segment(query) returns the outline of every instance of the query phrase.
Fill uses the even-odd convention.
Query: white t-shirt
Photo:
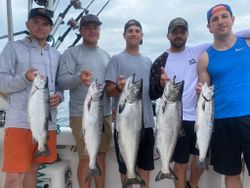
[[[176,76],[176,82],[183,80],[185,81],[184,85],[184,89],[182,98],[183,106],[183,120],[192,121],[194,121],[196,116],[196,112],[197,96],[195,89],[196,84],[198,80],[197,67],[198,59],[201,55],[211,44],[204,44],[194,47],[185,47],[185,48],[182,52],[174,53],[167,50],[169,54],[167,60],[165,68],[165,70],[167,74],[170,79],[173,79],[174,76]]]

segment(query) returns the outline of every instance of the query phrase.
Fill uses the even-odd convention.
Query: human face
[[[126,40],[126,43],[128,47],[139,47],[140,44],[142,39],[143,35],[141,28],[135,25],[130,26],[126,31],[125,31],[123,35],[125,40]]]
[[[31,39],[35,39],[39,41],[46,41],[47,38],[52,28],[50,25],[49,20],[46,18],[39,16],[35,16],[27,21],[26,24],[27,29],[29,30],[30,36]]]
[[[100,26],[98,24],[94,23],[90,23],[88,24],[87,24],[81,27],[80,32],[83,37],[83,43],[87,46],[92,47],[96,47],[98,42],[98,40],[100,36]]]
[[[218,12],[217,12],[211,16],[211,17],[209,21],[208,27],[210,32],[214,34],[214,36],[226,36],[232,33],[232,28],[234,21],[234,17],[226,10],[222,10]]]
[[[171,46],[171,48],[176,50],[180,50],[184,48],[187,40],[188,34],[188,33],[185,28],[184,28],[180,26],[177,27],[170,32],[168,33],[167,38],[169,39]]]

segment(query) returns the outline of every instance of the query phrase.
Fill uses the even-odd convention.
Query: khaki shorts
[[[70,126],[72,130],[72,133],[75,139],[77,152],[78,152],[79,158],[88,159],[88,156],[87,151],[85,147],[84,136],[82,130],[82,118],[80,117],[71,117],[70,120]],[[110,144],[112,137],[112,131],[111,127],[112,123],[112,116],[110,115],[104,117],[104,123],[103,121],[104,127],[104,131],[102,134],[101,142],[99,150],[99,152],[107,152],[109,149]]]

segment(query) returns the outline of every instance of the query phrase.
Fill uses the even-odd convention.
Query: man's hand
[[[39,71],[35,68],[32,67],[28,69],[25,74],[25,78],[30,81],[33,81],[38,72]]]
[[[118,78],[117,84],[116,87],[119,92],[123,92],[122,91],[125,85],[126,81],[126,80],[124,75],[120,75]]]
[[[92,73],[88,70],[83,70],[80,75],[80,80],[81,78],[82,82],[85,86],[89,86],[90,84],[91,79],[92,77]]]
[[[56,93],[52,93],[54,94],[50,95],[50,100],[49,98],[50,102],[50,106],[53,107],[57,107],[61,102],[61,98],[60,94]]]
[[[162,88],[164,88],[167,80],[169,80],[169,79],[165,71],[165,69],[166,68],[162,67],[160,69],[161,74],[160,79],[160,84]]]

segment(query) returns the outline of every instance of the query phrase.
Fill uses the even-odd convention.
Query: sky
[[[152,61],[162,53],[169,47],[169,42],[166,37],[167,30],[169,22],[174,18],[179,17],[185,18],[189,24],[189,37],[187,43],[190,46],[195,46],[207,42],[212,42],[213,39],[207,28],[206,14],[209,8],[219,3],[228,3],[232,8],[233,13],[236,18],[233,31],[237,31],[250,28],[250,23],[249,0],[225,0],[223,1],[215,0],[134,0],[111,0],[105,8],[100,14],[99,17],[103,24],[101,26],[101,36],[99,42],[99,46],[109,52],[111,56],[120,52],[125,48],[125,42],[122,35],[125,23],[130,19],[136,19],[141,22],[143,29],[144,37],[141,49],[142,54],[149,57]],[[14,30],[16,32],[25,30],[25,23],[27,19],[27,9],[28,5],[27,0],[12,0],[12,6]],[[0,0],[0,36],[7,35],[7,21],[6,0]],[[61,53],[72,44],[76,37],[75,33],[78,33],[78,30],[72,30],[58,49]],[[95,0],[88,10],[92,14],[97,14],[107,1],[108,0]],[[54,14],[54,22],[59,14],[63,11],[70,2],[70,0],[60,0],[59,4]],[[64,19],[65,23],[71,18],[75,18],[80,14],[82,10],[78,10],[71,8]],[[55,40],[65,32],[68,27],[66,24],[62,24],[54,35]],[[2,50],[8,39],[0,39],[0,51]],[[84,8],[89,4],[91,0],[81,0],[82,7]],[[14,38],[15,40],[23,38],[26,35],[21,35]],[[38,7],[37,3],[33,3],[33,7]]]

